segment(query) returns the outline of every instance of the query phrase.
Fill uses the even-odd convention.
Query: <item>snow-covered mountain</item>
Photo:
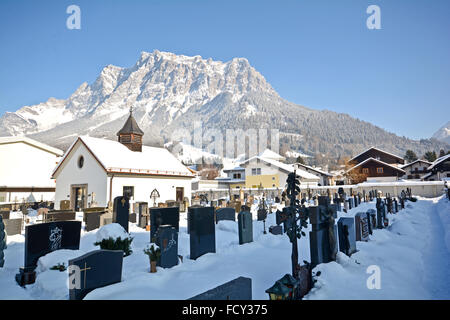
[[[433,138],[447,143],[450,144],[450,121],[448,121],[445,125],[440,128],[433,136]]]
[[[51,99],[38,105],[23,107],[15,112],[8,112],[0,118],[0,135],[25,135],[61,148],[67,147],[77,135],[87,135],[116,139],[116,134],[128,116],[129,108],[133,107],[135,117],[144,133],[144,143],[162,145],[173,140],[173,132],[182,128],[192,135],[194,122],[201,121],[203,130],[214,129],[223,132],[227,129],[274,128],[280,130],[280,143],[307,154],[328,154],[333,157],[359,152],[364,148],[374,145],[402,155],[407,148],[422,154],[424,150],[438,150],[446,145],[435,140],[415,141],[389,133],[366,122],[335,112],[314,110],[291,103],[281,98],[261,74],[254,69],[245,58],[235,58],[227,62],[215,61],[198,56],[190,57],[155,50],[152,54],[144,51],[134,66],[125,68],[109,65],[104,68],[93,84],[84,83],[66,100]]]

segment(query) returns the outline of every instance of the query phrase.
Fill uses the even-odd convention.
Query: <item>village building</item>
[[[352,158],[348,163],[353,166],[345,172],[349,180],[348,182],[352,184],[359,183],[366,181],[371,182],[383,182],[396,181],[406,173],[401,167],[404,163],[404,159],[391,153],[382,150],[374,147],[372,147]]]
[[[427,169],[429,173],[421,178],[426,181],[431,181],[450,180],[450,154],[448,154],[435,160]]]
[[[418,159],[401,167],[405,172],[404,179],[413,180],[419,180],[423,178],[427,173],[428,175],[428,168],[432,163],[425,160]]]
[[[55,192],[55,181],[51,179],[52,170],[58,162],[63,153],[63,151],[32,139],[25,137],[0,137],[0,202],[12,203],[27,202],[53,201]]]
[[[118,196],[127,196],[134,202],[150,202],[150,194],[155,188],[161,197],[156,202],[164,202],[168,200],[183,201],[186,197],[190,203],[191,195],[191,181],[194,176],[193,172],[186,167],[165,148],[142,146],[143,131],[138,127],[130,109],[130,114],[123,128],[117,133],[118,141],[109,140],[83,136],[78,137],[69,148],[53,172],[52,178],[56,179],[55,208],[59,210],[60,200],[70,200],[70,208],[77,211],[89,207],[106,207]]]
[[[261,187],[266,188],[280,188],[284,189],[288,174],[294,171],[294,165],[290,164],[286,164],[276,160],[259,156],[254,156],[240,164],[241,167],[245,168],[245,188],[257,188]],[[306,187],[311,186],[316,186],[319,184],[320,178],[314,174],[306,172],[305,170],[297,169],[296,173],[302,185]]]
[[[324,171],[301,163],[295,163],[294,165],[296,169],[303,170],[307,172],[315,175],[319,177],[320,178],[319,182],[319,186],[330,186],[335,184],[334,178],[333,174]]]

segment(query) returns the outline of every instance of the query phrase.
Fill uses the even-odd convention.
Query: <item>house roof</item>
[[[369,158],[351,168],[345,172],[347,173],[355,169],[356,168],[361,166],[368,162],[373,161],[374,161],[381,164],[392,168],[403,173],[403,174],[407,173],[405,171],[394,165],[392,165],[374,158]]]
[[[278,161],[258,156],[254,156],[254,157],[248,159],[242,163],[240,164],[242,165],[250,162],[256,160],[264,161],[270,165],[272,165],[281,169],[284,171],[289,173],[294,171],[294,166],[290,164],[286,164]],[[296,175],[300,177],[306,179],[315,180],[319,180],[321,179],[317,176],[300,169],[296,169]]]
[[[269,149],[266,149],[258,155],[259,157],[264,158],[271,159],[279,161],[281,160],[285,160],[285,157],[284,157],[277,153]]]
[[[224,172],[237,171],[243,171],[246,169],[238,166],[237,167],[225,169],[223,169]]]
[[[432,163],[425,160],[417,159],[419,160],[416,160],[410,163],[406,164],[400,167],[403,169],[410,166],[414,165],[416,163],[421,162],[426,164],[431,165]]]
[[[77,138],[64,155],[53,172],[52,176],[54,176],[74,147],[78,142],[83,144],[103,168],[107,173],[121,173],[130,174],[175,176],[194,177],[193,173],[165,148],[161,148],[145,146],[142,147],[142,152],[135,152],[130,150],[125,146],[119,142],[105,139],[95,138],[86,136],[82,136]]]
[[[322,175],[325,175],[331,177],[334,175],[330,173],[329,173],[313,167],[308,166],[304,164],[298,163],[294,163],[298,166],[301,166],[308,169],[312,170]]]
[[[9,136],[5,137],[0,137],[0,144],[4,144],[19,143],[21,142],[30,145],[48,152],[53,154],[58,157],[62,156],[64,152],[62,150],[58,149],[37,141],[24,136]]]
[[[121,134],[135,134],[144,135],[144,133],[139,127],[137,123],[132,114],[132,110],[130,110],[130,114],[127,120],[122,128],[117,134],[118,137]]]
[[[450,159],[450,154],[448,154],[435,160],[431,165],[431,166],[428,167],[428,170],[432,170],[434,167],[447,160]]]
[[[399,159],[404,160],[403,158],[396,155],[392,153],[390,153],[375,147],[371,147],[360,153],[348,161],[352,161],[354,160],[358,157],[367,152],[371,150],[376,150],[385,154],[390,155]]]

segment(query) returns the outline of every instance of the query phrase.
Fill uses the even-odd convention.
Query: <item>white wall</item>
[[[76,184],[88,184],[87,194],[94,192],[95,194],[95,200],[99,206],[106,207],[108,199],[107,186],[107,175],[104,170],[87,149],[79,141],[65,160],[57,175],[56,179],[55,208],[59,209],[60,200],[70,200],[71,185]],[[77,163],[80,155],[84,156],[84,164],[82,168],[79,168]]]
[[[116,176],[112,178],[112,202],[116,196],[123,196],[123,186],[134,186],[134,197],[133,201],[138,202],[144,202],[153,203],[149,196],[152,190],[156,188],[160,194],[160,198],[155,200],[158,202],[164,202],[167,200],[176,200],[176,188],[180,187],[184,188],[184,197],[187,197],[191,204],[191,179],[183,179],[175,177],[150,177],[146,176],[138,177],[130,177]],[[109,200],[110,176],[108,180],[107,186],[108,202]]]
[[[51,174],[59,159],[56,155],[22,142],[15,143],[0,144],[0,186],[17,187],[33,186],[36,187],[55,187],[55,182],[51,178]]]

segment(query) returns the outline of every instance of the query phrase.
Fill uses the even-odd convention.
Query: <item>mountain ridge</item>
[[[97,137],[116,139],[116,133],[124,123],[131,107],[141,129],[145,132],[144,143],[159,146],[171,141],[171,135],[178,129],[185,129],[192,135],[193,131],[192,124],[200,120],[204,131],[210,130],[245,129],[273,128],[280,130],[280,143],[287,148],[309,154],[327,154],[331,157],[349,156],[373,145],[401,155],[409,148],[421,155],[426,151],[449,147],[447,143],[432,139],[413,140],[390,133],[368,122],[354,118],[347,114],[324,110],[316,110],[292,103],[282,98],[256,69],[244,58],[235,58],[226,62],[204,59],[200,56],[185,56],[156,50],[152,52],[142,52],[136,63],[128,68],[111,65],[105,66],[92,84],[82,83],[68,99],[49,98],[46,102],[31,106],[25,106],[14,112],[8,112],[0,118],[0,135],[26,135],[57,147],[66,148],[77,135],[87,134]]]

